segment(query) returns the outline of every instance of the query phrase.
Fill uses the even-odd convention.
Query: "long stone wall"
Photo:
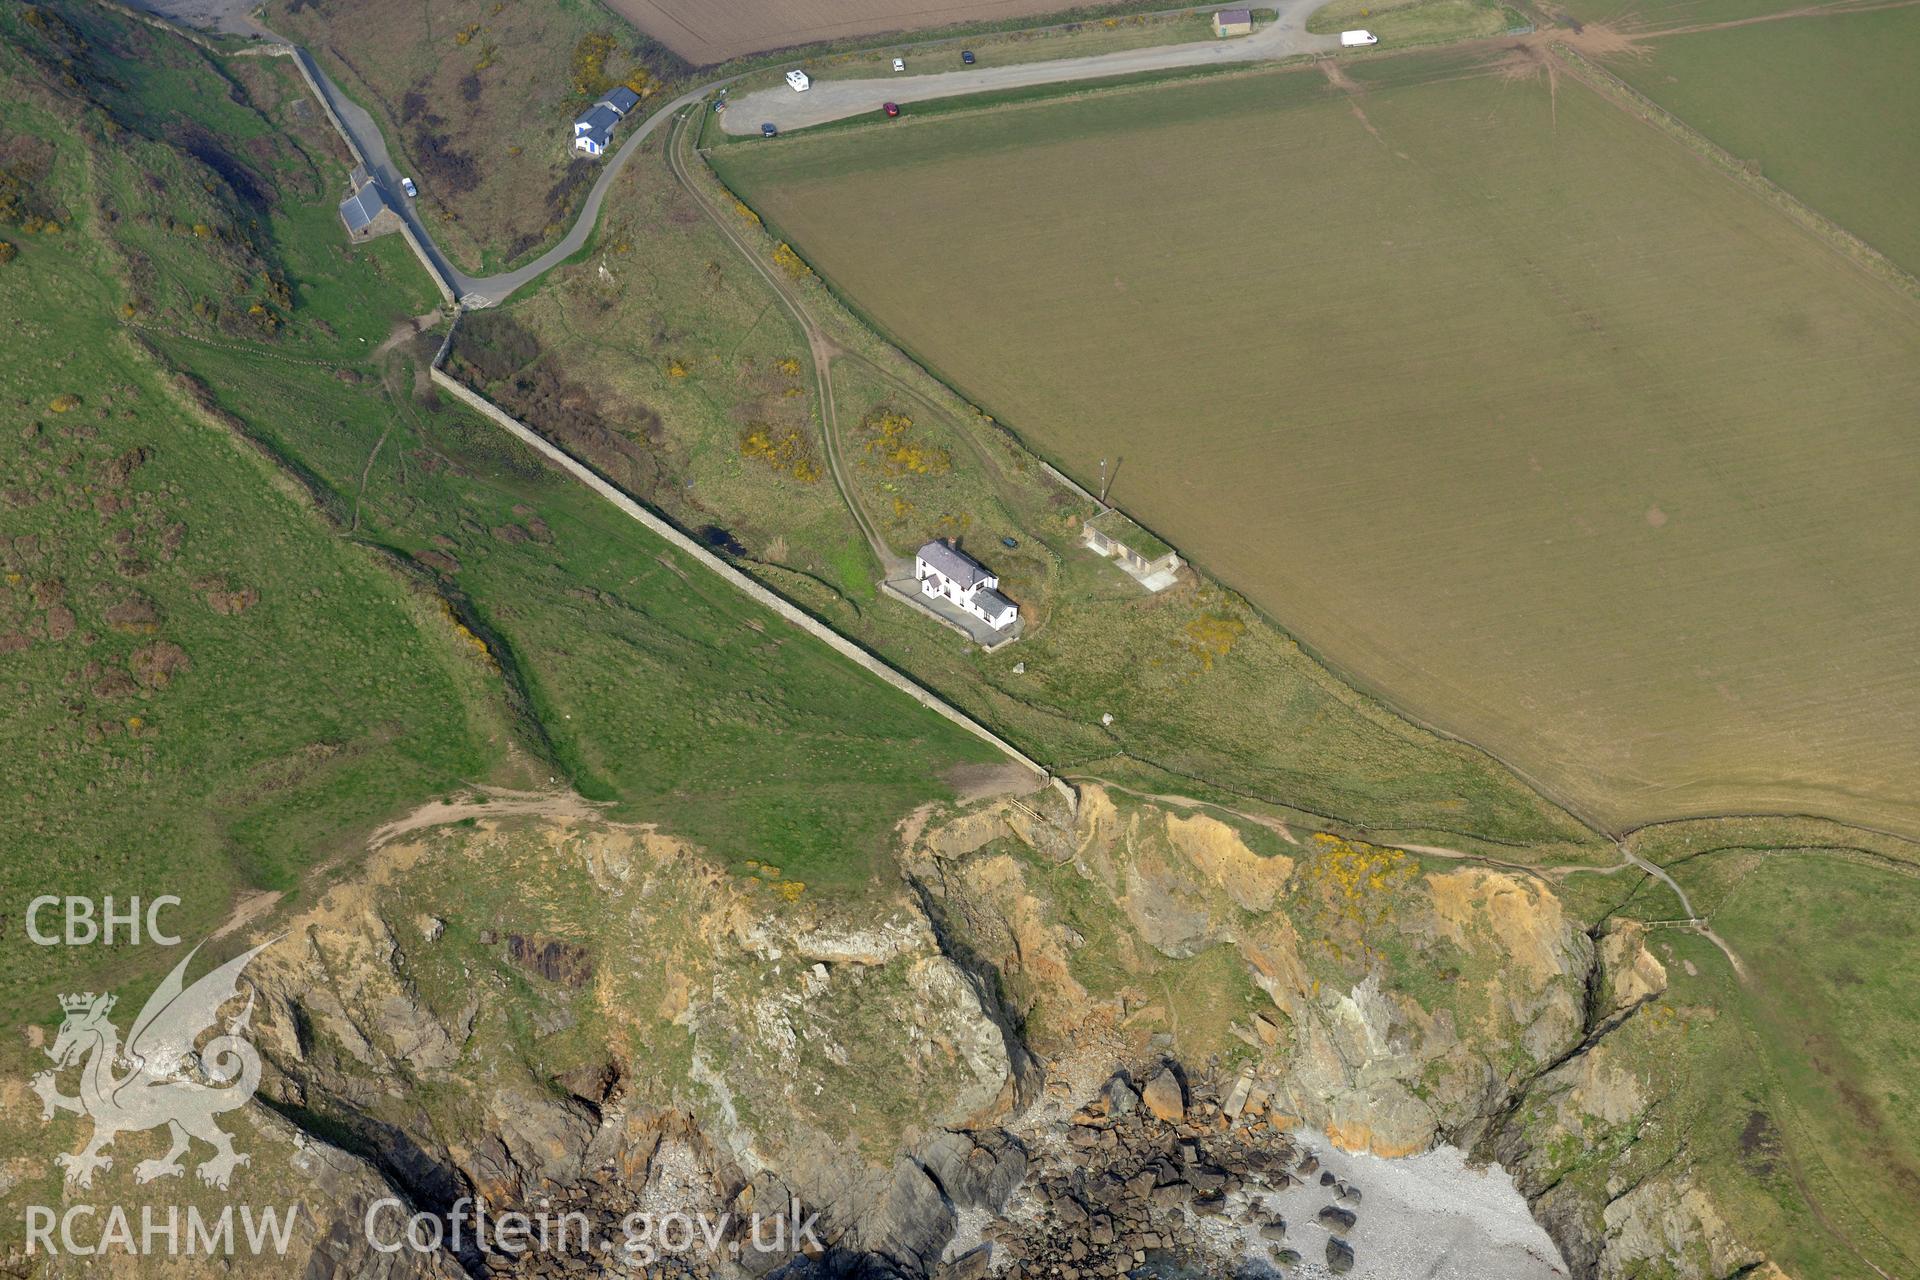
[[[293,44],[265,45],[265,51],[270,55],[290,57],[298,69],[311,94],[320,104],[329,121],[345,144],[357,166],[367,166],[367,158],[340,116],[320,80],[307,52]],[[410,248],[449,305],[457,304],[457,297],[451,282],[444,277],[425,248],[408,219],[402,216],[400,231]]]
[[[877,677],[986,742],[1054,787],[1071,807],[1077,807],[1077,796],[1072,787],[976,720],[747,575],[635,501],[595,471],[436,366],[430,371],[434,383],[458,400],[490,420],[677,549],[701,564],[728,584]]]
[[[1036,775],[1061,794],[1072,811],[1077,811],[1078,795],[1071,786],[978,721],[740,571],[632,499],[581,462],[443,371],[440,366],[451,348],[451,329],[438,352],[429,374],[436,385],[504,429],[634,519],[721,578],[727,584],[824,643],[849,660],[984,741]],[[357,165],[366,165],[367,159],[326,92],[306,51],[290,43],[259,46],[261,55],[290,57]],[[401,233],[450,306],[459,307],[456,294],[403,218]]]

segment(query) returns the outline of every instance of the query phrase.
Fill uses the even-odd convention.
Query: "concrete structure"
[[[1249,35],[1253,32],[1253,21],[1251,9],[1241,8],[1217,11],[1212,17],[1212,27],[1216,37],[1225,37]]]
[[[1117,509],[1110,508],[1086,521],[1083,526],[1082,543],[1097,554],[1110,559],[1148,590],[1158,592],[1173,584],[1182,563],[1176,552],[1162,541],[1133,522]]]
[[[578,154],[596,158],[603,154],[610,143],[613,130],[640,102],[640,95],[625,86],[617,86],[573,121],[572,149]]]
[[[943,599],[984,622],[996,633],[1012,625],[1018,616],[1017,606],[998,592],[999,578],[991,571],[949,542],[936,540],[923,545],[916,554],[915,572],[922,594],[931,599]]]
[[[351,241],[359,243],[377,236],[403,230],[403,221],[384,189],[363,164],[355,167],[350,176],[350,195],[339,207],[340,215]]]

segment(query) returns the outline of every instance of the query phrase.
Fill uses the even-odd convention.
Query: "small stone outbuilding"
[[[1240,8],[1217,11],[1212,18],[1212,26],[1215,36],[1221,38],[1251,34],[1253,30],[1252,9]]]
[[[401,219],[386,191],[364,166],[356,166],[350,178],[350,195],[339,207],[341,218],[351,241],[360,243],[380,235],[398,231],[402,228]]]

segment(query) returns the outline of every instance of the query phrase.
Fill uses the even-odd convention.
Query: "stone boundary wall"
[[[356,165],[367,166],[367,159],[341,118],[319,79],[311,62],[311,56],[304,49],[291,44],[265,45],[264,52],[270,56],[286,56],[292,59],[312,95],[320,104],[329,121],[346,145]],[[402,217],[400,230],[410,248],[436,286],[448,305],[456,305],[457,298],[451,283],[442,275],[425,249],[407,218]]]
[[[727,584],[825,644],[844,657],[989,744],[1046,781],[1077,811],[1077,796],[1072,787],[979,722],[744,573],[635,501],[586,465],[436,366],[430,372],[434,384],[505,430],[643,526],[721,578]]]
[[[444,372],[441,367],[451,348],[454,331],[450,328],[429,371],[434,383],[517,438],[660,537],[716,574],[721,580],[916,701],[984,741],[1036,775],[1061,794],[1072,812],[1077,812],[1078,796],[1072,786],[973,718],[745,574],[651,512],[568,453]],[[261,45],[258,55],[291,57],[307,87],[346,146],[356,165],[367,165],[366,157],[341,119],[304,49],[290,43]],[[458,311],[459,301],[449,281],[444,278],[404,218],[401,233],[449,305]]]

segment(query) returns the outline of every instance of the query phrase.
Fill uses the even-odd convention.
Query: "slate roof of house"
[[[916,554],[919,559],[964,590],[972,588],[993,575],[987,568],[946,542],[935,540],[923,545]]]
[[[1221,25],[1251,24],[1252,16],[1250,9],[1242,8],[1240,9],[1228,9],[1220,11],[1216,14],[1216,21]]]
[[[988,617],[995,617],[1010,609],[1017,608],[1012,601],[994,589],[985,589],[976,593],[974,599]]]
[[[391,208],[382,189],[377,182],[370,182],[340,204],[340,209],[342,217],[350,231],[357,232],[364,230],[383,212]]]
[[[608,133],[621,120],[621,114],[603,101],[595,104],[576,118],[576,133],[583,132],[577,127],[582,125],[587,126],[586,132]]]
[[[581,137],[587,139],[593,144],[592,149],[597,152],[605,149],[610,141],[610,132],[604,127],[595,126],[576,134],[576,144]]]
[[[639,95],[631,89],[624,86],[617,86],[608,93],[602,101],[623,116],[631,112],[640,100]]]

